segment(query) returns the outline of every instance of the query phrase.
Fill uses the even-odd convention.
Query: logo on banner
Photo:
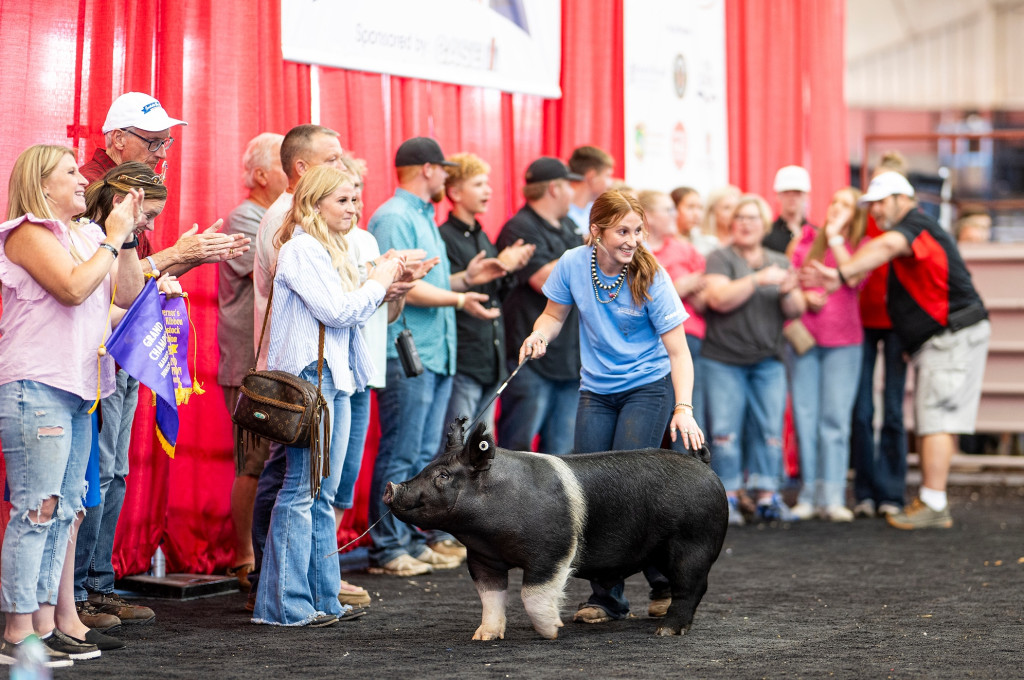
[[[647,136],[647,131],[645,123],[641,122],[636,124],[634,131],[634,155],[639,160],[643,160],[646,152]]]
[[[680,53],[675,56],[673,67],[673,81],[676,97],[682,99],[686,91],[688,79],[688,73],[686,61],[684,55]]]
[[[677,170],[681,170],[686,163],[688,151],[688,138],[686,128],[680,120],[673,128],[671,148],[673,162]]]

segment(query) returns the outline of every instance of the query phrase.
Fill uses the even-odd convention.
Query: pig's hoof
[[[474,640],[487,641],[497,639],[504,639],[504,630],[498,629],[499,630],[488,629],[481,625],[476,631],[472,639]]]
[[[543,637],[550,640],[555,640],[558,636],[558,628],[553,626],[552,628],[542,630],[538,629],[537,632]]]
[[[555,624],[556,627],[564,627],[564,623],[560,620],[562,619],[558,619]]]
[[[661,626],[656,629],[656,635],[661,636],[666,636],[681,635],[682,633],[681,629]]]

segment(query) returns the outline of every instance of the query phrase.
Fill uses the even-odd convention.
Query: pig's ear
[[[446,451],[450,451],[458,452],[464,447],[464,435],[466,424],[469,418],[462,416],[457,418],[450,424],[447,436]]]
[[[493,459],[496,447],[492,436],[487,430],[484,424],[479,423],[467,440],[463,450],[463,454],[467,463],[477,472],[489,469],[491,460]]]

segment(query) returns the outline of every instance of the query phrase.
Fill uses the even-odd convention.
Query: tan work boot
[[[105,633],[120,627],[122,622],[117,616],[100,611],[91,601],[84,601],[76,602],[76,608],[80,621],[87,627]]]
[[[99,611],[117,616],[125,624],[147,624],[155,620],[155,612],[150,608],[139,605],[133,605],[123,599],[115,593],[89,593],[89,600]]]

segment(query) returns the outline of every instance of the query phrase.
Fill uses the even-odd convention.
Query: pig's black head
[[[479,424],[468,437],[464,438],[463,429],[468,419],[460,418],[450,425],[445,452],[422,470],[416,477],[400,484],[388,483],[383,499],[397,518],[425,529],[442,529],[451,531],[460,524],[472,520],[478,500],[486,485],[484,473],[489,470],[496,448],[493,438],[483,424]]]

